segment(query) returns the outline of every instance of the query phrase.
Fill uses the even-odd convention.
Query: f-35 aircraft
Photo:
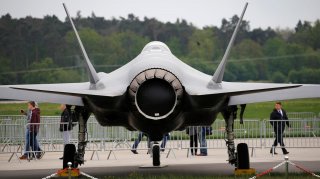
[[[65,5],[64,7],[77,39],[84,58],[90,82],[81,83],[14,85],[0,86],[0,99],[29,100],[41,102],[60,103],[74,105],[79,123],[79,139],[78,148],[74,158],[77,164],[83,164],[86,142],[85,134],[87,120],[92,113],[102,126],[123,126],[130,130],[136,130],[145,132],[153,143],[153,166],[160,166],[159,147],[157,141],[161,140],[164,134],[176,130],[184,130],[187,126],[210,125],[216,120],[217,114],[221,112],[226,122],[227,143],[230,164],[238,164],[237,156],[235,150],[233,126],[237,111],[237,106],[241,105],[242,115],[246,104],[259,102],[292,99],[320,97],[320,85],[288,84],[254,83],[227,82],[222,81],[229,54],[235,39],[248,4],[246,3],[223,57],[214,74],[209,76],[187,65],[173,55],[167,45],[161,42],[154,41],[147,44],[138,56],[125,65],[110,73],[97,73],[90,61],[72,20]]]

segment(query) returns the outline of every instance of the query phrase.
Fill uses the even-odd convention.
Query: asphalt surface
[[[221,176],[234,174],[234,167],[230,165],[226,162],[227,156],[226,150],[222,149],[213,149],[208,151],[209,155],[205,157],[186,157],[186,150],[176,150],[166,158],[166,152],[161,154],[161,163],[169,166],[162,168],[140,168],[140,166],[150,165],[152,161],[149,155],[146,154],[146,151],[139,151],[138,155],[131,154],[131,151],[116,151],[108,161],[107,157],[109,152],[99,152],[99,157],[96,156],[90,161],[91,152],[86,152],[85,158],[86,160],[85,165],[80,166],[80,171],[98,178],[104,178],[107,176],[118,176],[127,178],[131,175],[168,175],[199,176]],[[23,161],[18,161],[18,155],[13,157],[9,163],[8,160],[11,155],[10,153],[0,154],[0,178],[7,179],[32,179],[43,178],[57,172],[60,167],[62,167],[62,161],[58,159],[61,157],[61,152],[47,152],[41,160]],[[311,148],[307,149],[290,149],[289,160],[308,170],[315,172],[320,172],[320,149],[316,148]],[[284,155],[280,154],[273,156],[270,155],[270,148],[264,149],[256,149],[252,156],[250,157],[251,167],[256,169],[257,173],[263,172],[279,164],[284,161]],[[284,165],[273,171],[276,172],[285,172],[285,167]],[[290,172],[302,172],[293,166],[289,167]]]
[[[196,164],[174,165],[169,165],[163,168],[141,168],[138,166],[129,166],[107,167],[89,167],[81,169],[81,171],[98,178],[103,178],[107,176],[127,177],[131,174],[144,175],[171,175],[169,174],[188,176],[214,176],[233,175],[234,169],[232,166],[225,163],[220,164],[218,163],[211,163],[206,164]],[[36,170],[20,170],[4,171],[0,171],[0,178],[21,179],[31,179],[42,178],[54,173],[59,169],[38,169]],[[257,163],[251,163],[251,167],[256,169],[258,173],[262,172],[279,164],[279,162],[261,162]],[[306,168],[311,171],[315,172],[319,171],[320,161],[293,161],[293,162]],[[274,171],[281,173],[285,172],[285,168],[284,165]],[[290,172],[300,172],[293,166],[289,167]]]

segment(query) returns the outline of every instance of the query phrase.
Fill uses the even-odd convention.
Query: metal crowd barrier
[[[313,112],[288,112],[287,115],[290,120],[301,119],[312,119],[316,118],[316,114]]]
[[[315,118],[314,119],[298,120],[290,120],[288,121],[290,126],[289,128],[286,124],[278,125],[276,130],[270,123],[273,122],[277,123],[279,121],[263,121],[264,129],[264,145],[262,145],[266,147],[270,147],[272,146],[274,142],[278,132],[275,131],[280,131],[280,135],[284,135],[283,136],[284,143],[286,148],[319,148],[320,146],[320,120]]]
[[[132,147],[139,134],[139,131],[129,131],[122,127],[101,127],[93,116],[88,120],[87,130],[88,142],[86,150],[93,151],[91,158],[95,152],[104,151],[109,151],[109,159],[111,152],[122,150],[132,150]],[[285,146],[289,148],[320,148],[320,119],[316,119],[316,115],[308,113],[298,114],[291,113],[293,120],[289,120],[291,128],[286,127],[283,134]],[[272,146],[276,136],[274,129],[271,125],[269,120],[260,120],[244,120],[243,126],[236,120],[234,125],[235,143],[247,143],[252,150],[256,148],[268,148]],[[11,153],[11,159],[14,155],[23,154],[25,149],[26,135],[26,129],[28,125],[24,116],[0,116],[0,153]],[[64,147],[62,134],[59,130],[60,124],[60,117],[42,116],[37,137],[41,150],[48,152],[62,152]],[[215,149],[226,149],[226,145],[225,140],[226,136],[225,131],[225,121],[217,119],[212,126],[212,134],[202,136],[201,133],[202,126],[195,126],[199,130],[196,132],[198,144],[203,136],[206,140],[206,146],[198,145],[198,152],[200,148]],[[168,156],[171,151],[185,149],[190,152],[190,136],[184,131],[174,131],[170,133],[170,137],[166,144],[165,149],[169,151]],[[70,133],[70,143],[77,144],[78,132],[78,124],[74,126]],[[148,150],[148,141],[147,137],[143,137],[136,150]],[[301,119],[301,117],[306,117],[306,119]],[[29,153],[36,152],[31,150]]]

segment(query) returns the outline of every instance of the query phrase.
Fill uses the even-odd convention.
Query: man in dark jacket
[[[277,145],[279,143],[282,149],[284,155],[285,154],[289,154],[289,152],[285,149],[283,139],[283,135],[286,125],[290,128],[290,126],[286,112],[282,107],[281,102],[276,102],[275,107],[275,108],[270,115],[270,122],[273,127],[274,131],[276,137],[273,145],[270,151],[270,153],[278,154],[275,152],[275,148]]]
[[[61,114],[61,118],[59,130],[63,133],[63,136],[64,146],[69,143],[70,143],[70,138],[72,127],[71,109],[71,106],[63,104],[61,104],[60,108],[62,112]],[[59,158],[62,160],[63,158],[64,157]]]

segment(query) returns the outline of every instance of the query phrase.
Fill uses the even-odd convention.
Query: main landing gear
[[[247,144],[243,143],[238,144],[237,148],[237,152],[235,149],[234,136],[234,122],[237,116],[237,110],[238,110],[237,106],[228,106],[222,113],[226,123],[226,143],[228,151],[228,155],[229,159],[228,160],[230,164],[235,166],[238,169],[250,169],[249,157],[249,153]],[[240,121],[242,124],[242,117],[244,109],[245,109],[245,105],[241,105],[241,110]]]
[[[84,107],[80,107],[76,106],[74,110],[75,114],[75,116],[78,120],[79,127],[78,136],[78,149],[76,154],[75,155],[75,162],[80,165],[83,164],[84,164],[84,159],[85,149],[87,142],[87,122],[89,118],[91,113],[86,109]]]
[[[85,149],[87,142],[87,122],[91,114],[86,108],[78,106],[75,106],[74,110],[71,115],[73,119],[71,120],[75,121],[74,120],[78,121],[79,128],[78,135],[78,147],[77,151],[76,148],[74,144],[67,144],[64,149],[63,164],[63,169],[68,168],[68,162],[72,162],[72,168],[77,168],[79,164],[80,165],[84,164],[84,159]]]

